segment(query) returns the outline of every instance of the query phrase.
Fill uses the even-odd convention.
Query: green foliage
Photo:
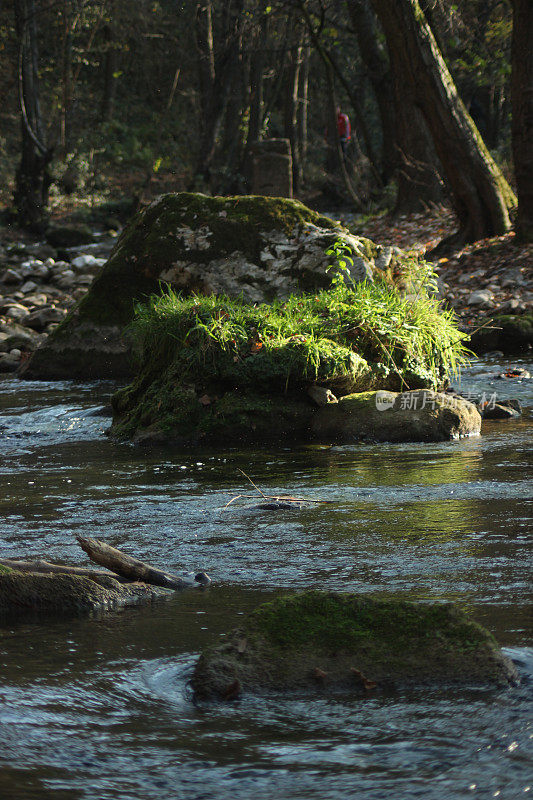
[[[351,247],[346,243],[338,238],[331,247],[326,250],[326,255],[334,257],[334,263],[327,266],[326,272],[332,272],[332,286],[344,285],[347,279],[351,282],[350,272],[348,264],[352,266],[354,262],[351,256]]]
[[[400,378],[404,370],[415,368],[427,371],[429,385],[437,386],[446,372],[455,373],[465,358],[462,334],[457,330],[452,312],[442,312],[434,296],[421,289],[415,299],[409,299],[385,284],[365,282],[349,288],[339,281],[330,289],[314,294],[291,296],[285,301],[251,306],[240,300],[212,296],[183,298],[169,289],[165,294],[152,297],[147,305],[139,305],[130,332],[137,341],[144,367],[178,361],[184,379],[195,381],[201,375],[245,385],[257,385],[263,373],[267,382],[285,386],[349,375],[355,384],[362,367],[361,360],[380,364]]]

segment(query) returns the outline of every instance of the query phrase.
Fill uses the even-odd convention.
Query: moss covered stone
[[[152,602],[157,597],[163,597],[172,593],[139,583],[126,584],[107,576],[97,581],[80,575],[25,573],[2,569],[0,573],[0,614],[7,616],[19,616],[27,612],[34,613],[71,615],[93,611],[112,610],[134,605],[140,605]]]
[[[533,347],[533,312],[520,315],[496,315],[487,326],[479,329],[472,335],[470,345],[473,351],[477,353],[482,353],[494,350],[501,350],[507,353],[517,353],[525,351]]]
[[[451,320],[440,314],[433,298],[421,296],[416,306],[391,289],[364,284],[351,290],[341,286],[312,295],[291,296],[285,302],[254,306],[224,297],[184,298],[171,294],[153,299],[151,305],[141,308],[130,331],[137,343],[141,365],[136,379],[112,398],[115,415],[112,433],[121,438],[152,440],[195,441],[234,435],[239,441],[267,439],[286,434],[294,440],[311,437],[315,407],[308,396],[309,388],[319,386],[341,396],[379,387],[399,389],[409,381],[409,385],[435,387],[461,351],[460,337]],[[445,412],[436,415],[441,423]]]
[[[123,335],[124,327],[132,320],[135,304],[161,291],[165,283],[186,294],[225,294],[255,302],[269,301],[295,292],[314,291],[329,285],[331,279],[326,272],[330,259],[325,252],[339,237],[350,246],[353,256],[352,276],[355,281],[381,279],[391,281],[401,268],[398,253],[392,258],[390,250],[351,234],[337,223],[307,208],[298,201],[261,196],[213,197],[193,193],[165,194],[136,215],[121,235],[109,259],[85,296],[33,356],[25,368],[25,376],[32,378],[73,378],[122,377],[132,374],[129,358],[132,344]]]
[[[476,406],[460,397],[424,390],[419,390],[397,393],[379,390],[352,394],[341,398],[338,404],[329,404],[318,411],[313,418],[312,428],[314,436],[321,441],[343,443],[363,440],[370,441],[441,441],[479,435],[481,426],[481,417]]]
[[[503,656],[491,634],[473,621],[454,605],[415,603],[399,600],[387,600],[355,595],[312,591],[280,598],[261,606],[250,615],[242,628],[232,633],[227,643],[207,650],[199,657],[191,683],[198,698],[229,699],[240,693],[256,693],[305,690],[322,694],[341,691],[358,695],[393,686],[460,684],[467,685],[503,685],[516,681],[516,672],[510,660]]]

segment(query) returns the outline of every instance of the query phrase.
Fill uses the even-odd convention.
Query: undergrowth
[[[231,299],[225,296],[202,296],[182,297],[167,287],[163,294],[152,296],[147,304],[137,306],[130,332],[137,341],[142,370],[157,371],[179,360],[182,379],[193,382],[208,371],[216,378],[216,362],[222,360],[238,378],[248,374],[254,378],[260,363],[281,362],[287,377],[298,376],[307,381],[354,371],[354,358],[361,357],[400,377],[404,388],[411,388],[407,376],[410,372],[427,375],[427,384],[437,387],[446,374],[454,375],[467,359],[467,352],[452,311],[443,311],[432,294],[421,289],[415,297],[407,297],[386,284],[365,282],[349,287],[341,282],[315,294],[290,296],[287,300],[252,306],[239,299]]]

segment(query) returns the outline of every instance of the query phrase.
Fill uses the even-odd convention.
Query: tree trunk
[[[52,181],[48,168],[53,156],[53,149],[44,144],[43,129],[39,99],[37,27],[34,0],[15,0],[14,10],[19,49],[19,98],[21,115],[22,153],[15,180],[14,202],[17,210],[19,223],[23,226],[41,232],[46,226],[46,211],[49,189]]]
[[[373,90],[377,105],[381,124],[382,138],[381,177],[385,185],[391,179],[395,171],[397,163],[395,113],[392,79],[387,56],[379,42],[372,9],[369,4],[369,0],[347,0],[347,6],[351,22],[357,38],[360,54]]]
[[[417,0],[372,0],[385,34],[391,60],[397,79],[408,85],[415,103],[422,111],[443,169],[443,173],[460,225],[459,232],[451,239],[442,243],[443,247],[456,246],[483,238],[504,233],[510,228],[509,210],[515,203],[514,195],[492,158],[459,96],[453,81]]]
[[[305,172],[308,144],[308,100],[309,80],[310,58],[310,47],[307,43],[304,47],[304,51],[302,67],[300,74],[299,101],[297,111],[297,134],[299,161],[298,185],[301,187],[305,180]]]
[[[422,112],[413,102],[407,87],[394,78],[396,114],[396,166],[398,186],[394,214],[419,212],[432,204],[441,204],[444,199],[443,187],[439,174],[441,168]]]
[[[258,29],[251,40],[251,46],[252,50],[250,58],[249,83],[249,117],[246,144],[243,156],[242,171],[245,176],[247,184],[251,186],[252,172],[252,165],[251,150],[253,143],[260,139],[263,120],[263,88],[265,61],[265,44],[267,40],[268,32],[269,15],[262,12]]]
[[[532,46],[533,36],[533,3],[529,0],[513,0],[512,74],[512,138],[514,165],[518,197],[518,212],[515,226],[518,237],[524,241],[533,242],[533,50]]]
[[[397,76],[378,40],[374,13],[368,0],[346,0],[351,20],[357,36],[360,53],[374,91],[378,107],[382,130],[382,179],[385,184],[395,174],[397,178],[398,188],[394,213],[411,213],[426,208],[429,204],[442,202],[443,196],[438,161],[425,123],[420,112],[414,104],[412,96],[401,75]]]
[[[69,117],[69,111],[71,103],[72,87],[72,35],[70,11],[69,7],[68,0],[64,0],[62,13],[63,21],[63,43],[62,66],[62,98],[60,124],[60,143],[63,154],[67,152],[68,127]]]
[[[223,172],[219,185],[216,189],[216,194],[225,194],[229,193],[238,194],[240,189],[238,171],[243,149],[243,136],[241,128],[246,99],[247,70],[242,51],[242,30],[236,30],[234,43],[226,80],[230,85],[226,106],[224,122],[224,132],[220,151],[224,155]]]
[[[297,126],[298,96],[300,73],[302,62],[302,46],[300,42],[295,42],[291,50],[289,57],[289,64],[286,77],[286,87],[285,100],[283,112],[284,122],[284,134],[285,138],[289,139],[291,145],[293,180],[293,189],[296,194],[299,190],[299,170],[300,158],[298,145]]]
[[[226,0],[223,10],[224,19],[222,41],[217,53],[214,49],[210,3],[198,2],[196,25],[196,39],[200,57],[199,62],[200,82],[202,93],[201,103],[203,112],[201,131],[195,174],[203,177],[204,181],[209,181],[212,164],[215,154],[219,134],[226,110],[229,94],[232,88],[231,80],[234,74],[240,51],[239,43],[243,18],[243,0]]]
[[[113,28],[111,22],[104,26],[103,31],[103,35],[105,44],[104,67],[104,81],[101,106],[101,119],[106,122],[111,121],[113,117],[117,84],[117,53]]]

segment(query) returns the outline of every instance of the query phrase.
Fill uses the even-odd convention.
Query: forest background
[[[313,207],[327,209],[347,205],[365,216],[388,211],[399,214],[451,204],[458,222],[454,245],[507,232],[514,223],[521,239],[532,241],[533,4],[527,0],[240,0],[11,0],[0,5],[0,198],[5,222],[39,230],[45,229],[50,216],[103,210],[107,215],[128,213],[162,191],[192,189],[220,195],[250,192],[252,145],[258,139],[282,136],[292,143],[294,194]],[[345,161],[335,135],[335,106],[349,114],[355,134]]]

